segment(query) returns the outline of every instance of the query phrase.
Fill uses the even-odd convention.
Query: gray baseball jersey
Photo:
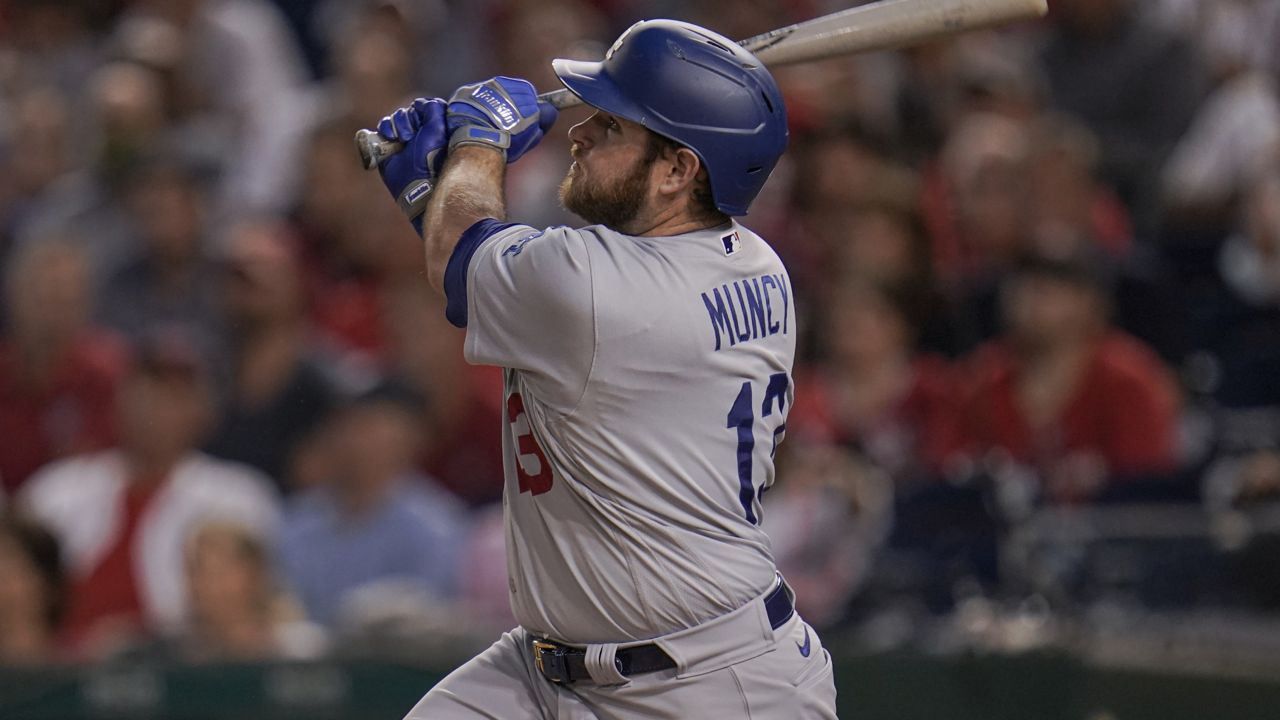
[[[505,367],[506,413],[503,440],[508,559],[512,608],[523,628],[573,644],[646,639],[702,623],[740,607],[769,588],[777,576],[768,539],[760,528],[760,497],[774,480],[773,453],[782,437],[793,394],[791,376],[796,337],[794,297],[785,268],[773,250],[754,233],[736,223],[673,237],[631,237],[601,227],[540,229],[484,219],[464,233],[445,273],[449,320],[465,328],[467,361]]]

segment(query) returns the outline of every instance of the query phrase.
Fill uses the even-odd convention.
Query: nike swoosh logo
[[[809,657],[811,650],[811,639],[810,639],[807,626],[806,625],[803,644],[800,643],[796,643],[800,654],[804,657]]]

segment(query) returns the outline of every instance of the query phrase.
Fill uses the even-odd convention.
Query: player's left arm
[[[404,143],[404,149],[379,165],[380,174],[390,193],[424,242],[427,277],[432,286],[442,293],[444,271],[453,248],[464,230],[479,219],[486,217],[504,218],[505,212],[502,189],[505,172],[504,153],[474,145],[464,145],[449,149],[448,109],[445,100],[420,98],[410,105],[392,112],[379,123],[378,132],[386,139]]]
[[[449,100],[447,110],[448,156],[438,185],[427,206],[423,232],[428,280],[438,291],[443,292],[445,270],[456,245],[465,231],[479,221],[489,218],[503,220],[506,216],[504,192],[505,166],[515,161],[538,143],[557,118],[557,111],[549,104],[539,102],[533,86],[525,80],[501,76],[486,81],[460,87]]]
[[[444,276],[450,258],[462,234],[471,226],[485,218],[505,219],[506,212],[504,192],[505,160],[501,154],[479,146],[462,146],[451,151],[438,186],[428,202],[423,230],[427,279],[438,292],[444,293]]]

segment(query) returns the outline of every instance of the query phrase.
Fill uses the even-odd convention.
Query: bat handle
[[[355,135],[355,144],[361,158],[363,166],[368,171],[376,168],[389,156],[403,150],[404,144],[396,141],[387,140],[374,131],[366,129],[359,129]]]
[[[362,161],[363,167],[367,170],[375,169],[388,157],[401,151],[405,147],[403,143],[386,139],[373,130],[361,129],[355,133],[355,144]],[[563,109],[581,104],[582,100],[566,89],[563,88],[538,95],[538,100],[550,104],[558,109]]]

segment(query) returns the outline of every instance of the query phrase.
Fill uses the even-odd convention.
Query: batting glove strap
[[[497,150],[503,154],[504,158],[511,143],[511,133],[481,124],[466,123],[459,126],[451,132],[449,143],[449,150],[461,145],[479,145],[489,147]]]
[[[398,198],[397,203],[404,214],[411,220],[415,219],[424,213],[434,185],[430,179],[422,178],[410,182]]]
[[[397,198],[397,204],[421,236],[424,212],[435,186],[433,175],[410,180]],[[443,148],[438,148],[427,153],[425,164],[427,168],[438,167],[442,162],[441,155],[445,152]]]

